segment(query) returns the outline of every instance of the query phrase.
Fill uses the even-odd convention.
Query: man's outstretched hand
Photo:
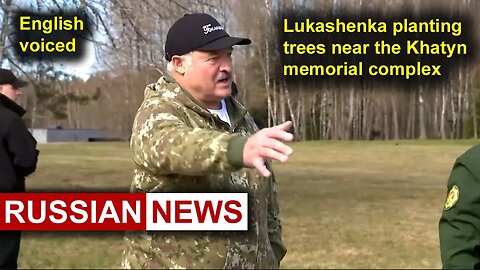
[[[293,134],[288,132],[292,125],[292,121],[286,121],[288,122],[269,128],[265,128],[259,131],[250,137],[245,144],[243,154],[243,159],[245,166],[255,168],[265,177],[269,177],[272,173],[265,167],[265,159],[274,159],[282,162],[286,162],[293,151],[290,147],[285,144],[285,142],[289,142],[293,140]]]

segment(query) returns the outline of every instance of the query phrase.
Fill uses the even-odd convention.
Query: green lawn
[[[306,267],[330,268],[441,268],[438,243],[438,221],[446,194],[446,183],[452,164],[457,157],[477,141],[411,141],[369,142],[357,141],[333,142],[323,141],[292,144],[295,152],[288,163],[275,165],[279,188],[279,197],[284,230],[284,240],[289,251],[282,263],[283,268]],[[79,191],[97,190],[128,191],[132,174],[130,152],[127,143],[40,144],[41,155],[37,172],[27,180],[27,189],[38,191]],[[122,233],[100,233],[64,232],[60,233],[24,232],[19,263],[21,268],[119,268],[122,248]]]

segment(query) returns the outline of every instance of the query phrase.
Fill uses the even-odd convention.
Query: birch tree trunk
[[[419,126],[420,132],[419,139],[426,139],[427,137],[426,131],[425,114],[425,108],[424,99],[423,86],[420,86],[418,89],[418,96],[419,120]]]
[[[446,114],[447,98],[447,93],[445,87],[445,83],[443,83],[442,86],[442,104],[441,108],[440,127],[441,139],[444,140],[447,138],[445,127],[445,123],[446,119],[445,118]]]

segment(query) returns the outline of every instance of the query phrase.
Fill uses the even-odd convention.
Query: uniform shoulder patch
[[[453,185],[450,190],[447,196],[446,201],[444,206],[444,210],[447,210],[451,208],[455,205],[458,200],[459,196],[459,190],[458,186],[454,185]]]

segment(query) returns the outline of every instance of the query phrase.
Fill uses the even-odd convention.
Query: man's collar
[[[179,83],[171,76],[166,75],[160,78],[157,83],[161,84],[173,85],[174,87],[179,89],[178,95],[176,95],[176,99],[182,103],[185,106],[197,112],[198,113],[205,115],[210,115],[211,113],[206,106],[199,101],[187,90],[181,87]],[[161,87],[159,88],[163,88],[165,87]]]
[[[0,94],[0,106],[4,107],[10,110],[15,113],[21,117],[26,113],[26,110],[16,103],[9,98],[2,94]]]
[[[225,99],[226,106],[232,123],[232,127],[235,128],[235,127],[245,116],[247,112],[246,108],[232,96],[230,96]]]
[[[171,91],[178,87],[179,91],[175,98],[185,106],[195,111],[200,114],[207,116],[212,116],[211,112],[202,104],[196,99],[186,90],[180,87],[174,78],[170,76],[163,76],[156,82],[161,86],[158,88],[163,89],[167,88]],[[224,100],[227,106],[227,110],[233,122],[236,122],[245,116],[247,110],[241,104],[232,97],[228,97]]]

